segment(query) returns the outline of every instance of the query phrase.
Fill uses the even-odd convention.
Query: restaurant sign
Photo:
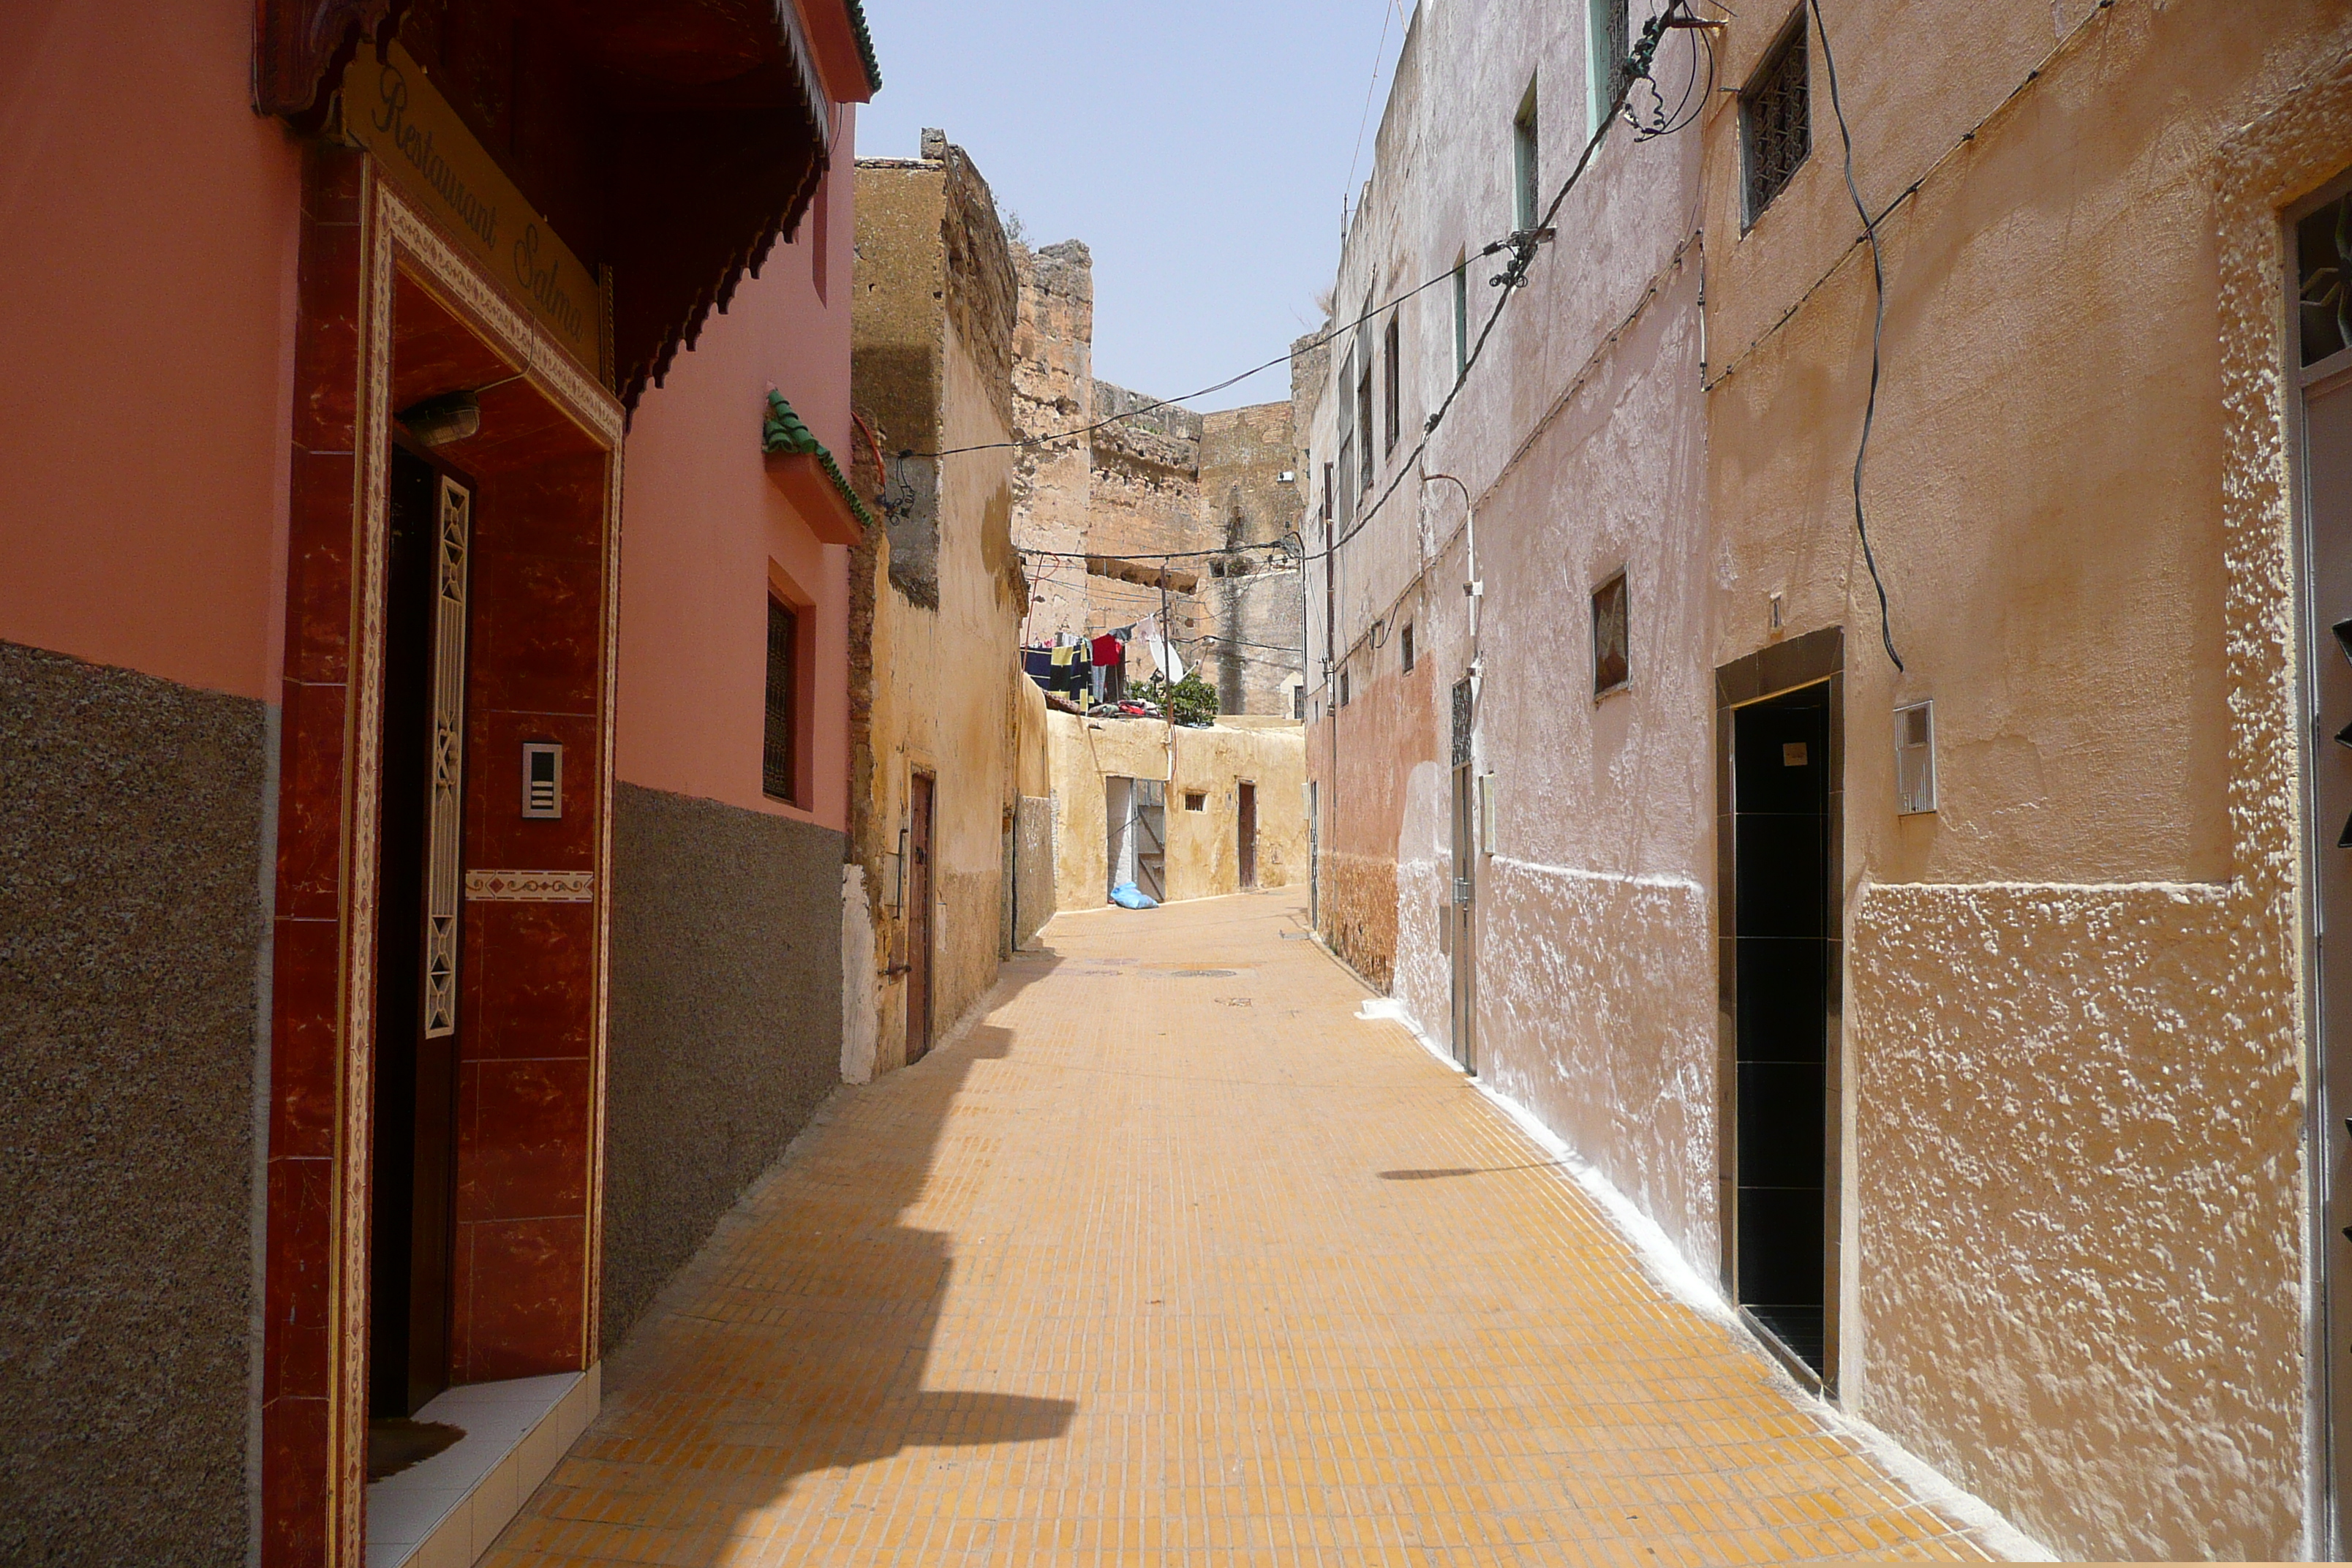
[[[372,153],[383,174],[429,213],[581,363],[609,385],[609,367],[604,363],[604,307],[596,279],[514,185],[408,54],[395,42],[383,60],[363,46],[344,76],[341,113],[347,132]]]

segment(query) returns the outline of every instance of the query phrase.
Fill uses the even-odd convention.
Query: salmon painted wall
[[[757,279],[746,279],[724,316],[717,316],[637,410],[625,454],[617,747],[617,776],[628,783],[847,830],[847,547],[820,544],[770,479],[759,447],[767,391],[777,389],[847,469],[850,455],[850,291],[854,234],[854,108],[844,107],[830,174],[813,210],[790,245],[778,244]],[[791,580],[816,607],[813,793],[808,810],[769,799],[761,793],[767,598],[772,566]],[[824,289],[818,291],[816,260],[822,233]]]
[[[248,0],[152,0],[131,14],[102,0],[16,0],[0,7],[0,537],[9,565],[0,575],[0,637],[251,699],[273,695],[278,673],[299,210],[299,150],[283,128],[251,112],[252,9]]]

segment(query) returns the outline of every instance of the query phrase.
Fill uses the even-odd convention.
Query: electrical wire
[[[1296,346],[1291,350],[1209,386],[1148,403],[1078,427],[1051,434],[930,451],[906,448],[896,454],[899,459],[913,458],[935,459],[985,451],[1024,449],[1072,439],[1155,412],[1218,393],[1266,371],[1289,363],[1301,350]],[[1456,268],[1451,268],[1371,308],[1351,321],[1334,326],[1304,345],[1307,350],[1320,347],[1426,290],[1452,279]],[[1496,254],[1509,247],[1504,240],[1486,244],[1478,254],[1484,256]]]
[[[1302,552],[1300,563],[1328,558],[1362,531],[1418,465],[1434,434],[1466,384],[1492,333],[1536,257],[1541,237],[1550,231],[1559,210],[1582,177],[1623,109],[1634,81],[1648,79],[1656,47],[1674,17],[1687,14],[1687,0],[1674,0],[1650,20],[1627,63],[1633,68],[1621,82],[1608,112],[1601,116],[1570,174],[1533,227],[1516,232],[1507,247],[1513,258],[1492,281],[1502,291],[1438,409],[1425,419],[1419,445],[1400,464],[1389,485],[1344,533],[1318,552]]]
[[[1852,476],[1853,504],[1855,528],[1878,600],[1884,648],[1898,673],[1906,668],[1892,638],[1887,593],[1868,534],[1863,491],[1865,465],[1870,445],[1882,374],[1885,292],[1882,254],[1874,220],[1859,191],[1854,171],[1853,138],[1842,107],[1838,72],[1818,0],[1808,0],[1821,40],[1832,105],[1843,142],[1844,179],[1853,207],[1864,223],[1872,265],[1874,303],[1869,388]]]
[[[1359,132],[1351,155],[1350,168],[1342,192],[1341,236],[1343,242],[1349,222],[1349,210],[1355,189],[1355,173],[1360,162],[1364,134],[1369,126],[1370,111],[1381,75],[1389,27],[1399,8],[1399,0],[1391,0],[1383,17],[1383,30],[1376,50],[1370,79],[1368,82],[1365,103],[1360,117]]]
[[[1105,551],[1071,552],[1047,551],[1027,547],[1015,547],[1020,554],[1056,560],[1082,560],[1099,559],[1139,562],[1203,558],[1233,555],[1254,550],[1286,550],[1287,546],[1279,541],[1238,545],[1217,549],[1180,552],[1114,553]]]

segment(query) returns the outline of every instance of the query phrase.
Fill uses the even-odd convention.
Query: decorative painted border
[[[467,901],[551,902],[592,902],[594,899],[597,878],[593,871],[561,870],[468,870],[465,877],[465,895]]]

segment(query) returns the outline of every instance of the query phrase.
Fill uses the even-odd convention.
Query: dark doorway
[[[1828,1378],[1826,1309],[1831,1297],[1830,1148],[1831,979],[1836,934],[1832,830],[1832,686],[1825,681],[1738,708],[1732,715],[1736,1061],[1736,1286],[1738,1300],[1753,1320],[1818,1377]]]
[[[1244,781],[1237,784],[1239,887],[1245,890],[1258,886],[1256,863],[1257,816],[1255,783]]]
[[[1448,897],[1442,917],[1449,925],[1451,969],[1450,1016],[1453,1055],[1465,1070],[1475,1074],[1475,962],[1473,914],[1475,870],[1475,780],[1472,764],[1465,760],[1452,769],[1452,875]]]
[[[460,795],[471,489],[404,448],[392,452],[380,776],[370,1322],[370,1415],[379,1419],[408,1416],[448,1385],[457,1079],[456,990],[457,805]]]
[[[1451,958],[1450,1021],[1453,1055],[1465,1072],[1475,1074],[1476,973],[1474,908],[1478,824],[1473,738],[1475,696],[1470,676],[1455,681],[1451,695],[1451,879],[1443,911],[1441,939]]]
[[[935,781],[931,774],[917,773],[911,776],[909,794],[909,836],[906,871],[907,1010],[906,1062],[910,1065],[927,1054],[932,1044],[932,856]]]

